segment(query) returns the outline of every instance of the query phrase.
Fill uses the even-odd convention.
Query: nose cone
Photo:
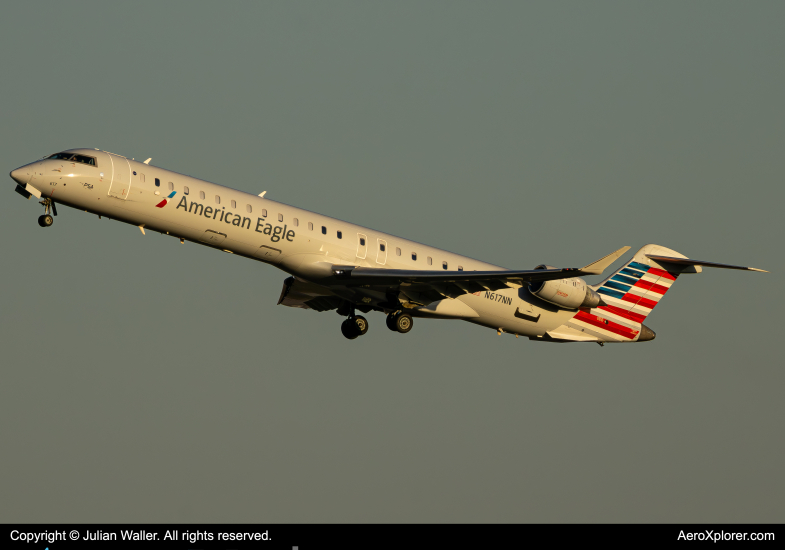
[[[638,340],[639,342],[644,341],[648,341],[656,339],[656,333],[649,328],[642,324],[641,325],[641,331]]]
[[[25,186],[28,182],[29,178],[29,174],[27,170],[23,167],[12,171],[10,174],[10,177],[19,184]]]

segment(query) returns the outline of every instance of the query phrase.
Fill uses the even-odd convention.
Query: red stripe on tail
[[[608,305],[606,306],[600,306],[596,309],[604,310],[619,316],[630,320],[636,322],[640,323],[645,320],[646,316],[641,314],[626,310],[615,306]]]
[[[653,309],[657,304],[657,302],[643,298],[635,294],[627,293],[622,298],[622,300],[651,309]]]
[[[652,275],[656,275],[665,278],[675,281],[678,274],[673,274],[669,272],[662,270],[656,268],[650,267],[647,272]]]
[[[640,280],[633,286],[654,292],[663,295],[667,292],[668,288],[663,286],[653,283],[646,281]]]
[[[624,326],[588,313],[580,309],[574,318],[579,320],[629,339],[634,339],[638,332]]]

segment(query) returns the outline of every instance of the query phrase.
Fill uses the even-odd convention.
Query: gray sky
[[[9,3],[0,22],[0,167],[6,171],[67,147],[97,147],[227,185],[508,267],[581,266],[623,245],[662,244],[693,258],[766,268],[770,274],[714,270],[682,278],[647,321],[658,339],[638,345],[549,345],[503,335],[462,322],[417,320],[408,336],[389,332],[381,314],[369,314],[369,335],[349,342],[340,335],[340,316],[275,306],[285,274],[271,267],[65,208],[51,230],[38,227],[39,206],[16,195],[9,177],[1,200],[0,341],[3,380],[0,386],[0,516],[4,521],[483,522],[783,522],[785,463],[782,338],[785,109],[785,4],[711,2],[626,3],[295,2],[147,3]]]

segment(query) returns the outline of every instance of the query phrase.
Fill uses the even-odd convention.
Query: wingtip
[[[751,267],[746,268],[751,271],[767,273],[769,273],[769,271],[755,268]]]
[[[579,270],[588,275],[598,274],[602,274],[606,268],[613,264],[616,260],[630,249],[630,246],[623,246],[623,247],[609,254],[598,260],[587,265]]]

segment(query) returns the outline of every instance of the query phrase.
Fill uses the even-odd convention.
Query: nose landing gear
[[[55,216],[57,215],[56,207],[54,201],[50,198],[46,198],[39,203],[45,207],[45,214],[38,218],[38,224],[42,227],[48,227],[52,226],[54,222],[53,215]],[[50,209],[52,213],[50,216]]]

